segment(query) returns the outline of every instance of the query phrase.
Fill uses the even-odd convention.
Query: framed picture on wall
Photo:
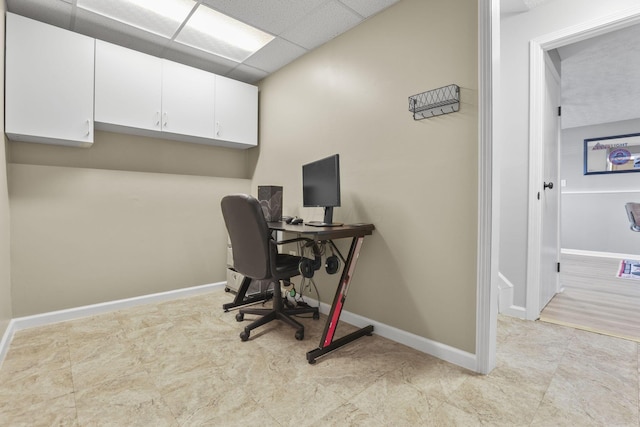
[[[586,139],[584,139],[584,175],[630,172],[640,172],[640,133]]]

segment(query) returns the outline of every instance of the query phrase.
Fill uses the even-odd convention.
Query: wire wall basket
[[[453,84],[418,94],[409,97],[409,111],[413,113],[414,120],[421,120],[427,118],[438,116],[459,111],[460,105],[460,90],[458,85]]]

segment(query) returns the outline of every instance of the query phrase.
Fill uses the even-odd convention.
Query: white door
[[[558,108],[560,104],[560,78],[549,58],[548,54],[545,54],[545,93],[543,141],[544,141],[543,154],[544,168],[542,188],[540,195],[540,200],[542,204],[542,227],[539,298],[539,312],[543,309],[558,291],[559,287],[559,278],[558,267],[560,247],[559,230],[560,197],[559,168],[559,119]]]

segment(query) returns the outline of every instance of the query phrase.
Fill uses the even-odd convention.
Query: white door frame
[[[498,306],[497,291],[498,253],[497,246],[498,242],[499,204],[497,193],[498,179],[493,144],[493,133],[495,118],[493,111],[496,91],[498,86],[498,78],[500,41],[499,25],[500,21],[498,0],[478,0],[478,75],[479,90],[478,97],[479,124],[478,135],[478,221],[476,311],[476,340],[475,371],[487,375],[496,365],[497,318]]]
[[[542,247],[542,208],[541,203],[534,203],[537,194],[541,189],[544,168],[543,159],[543,139],[545,75],[545,57],[546,51],[570,44],[640,23],[640,7],[635,7],[614,14],[555,32],[535,39],[530,42],[530,107],[529,130],[529,199],[528,232],[528,246],[526,296],[526,318],[533,321],[539,317],[540,262]]]

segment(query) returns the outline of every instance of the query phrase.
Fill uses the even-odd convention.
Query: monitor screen
[[[340,206],[340,184],[339,161],[339,154],[334,155],[302,166],[303,196],[303,207],[331,207]]]
[[[303,207],[321,207],[325,208],[324,221],[317,225],[336,225],[332,222],[333,218],[333,207],[339,207],[341,202],[340,193],[340,183],[339,154],[335,155],[303,165],[302,170],[303,196]],[[317,224],[307,223],[311,226]]]

